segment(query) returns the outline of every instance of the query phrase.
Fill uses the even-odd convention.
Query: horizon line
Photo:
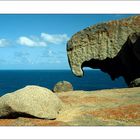
[[[71,69],[0,69],[0,71],[7,70],[20,70],[18,71],[23,70],[37,70],[35,71],[40,70],[70,70],[71,72]],[[99,69],[83,69],[86,70],[101,70]]]

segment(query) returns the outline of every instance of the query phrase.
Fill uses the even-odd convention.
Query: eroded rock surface
[[[6,94],[1,97],[0,98],[0,117],[10,118],[17,117],[32,117],[50,119],[56,119],[57,116],[62,107],[62,103],[60,99],[51,91],[49,89],[37,86],[26,86],[25,88],[15,91],[16,92]]]
[[[84,67],[99,68],[103,71],[108,73],[111,76],[112,80],[120,76],[123,76],[127,84],[129,85],[131,81],[132,81],[140,77],[140,16],[138,15],[139,16],[134,16],[120,20],[111,21],[91,26],[79,32],[72,36],[72,38],[68,41],[67,46],[67,53],[70,66],[73,72],[76,76],[83,76],[83,72],[82,68]]]

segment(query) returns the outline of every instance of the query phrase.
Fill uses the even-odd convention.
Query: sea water
[[[125,81],[124,81],[122,77],[119,78],[114,81],[112,81],[109,75],[98,70],[85,70],[84,77],[81,78],[74,76],[70,70],[0,70],[0,96],[6,93],[12,92],[19,89],[24,87],[27,85],[36,85],[48,88],[52,90],[55,84],[58,82],[63,80],[68,81],[73,85],[74,90],[88,90],[86,91],[95,90],[106,89],[117,88],[121,88],[126,87]]]

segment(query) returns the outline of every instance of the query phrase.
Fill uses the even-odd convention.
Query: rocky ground
[[[64,92],[58,93],[58,95],[64,103],[64,107],[59,114],[56,120],[50,120],[31,118],[19,117],[15,119],[0,119],[0,125],[3,126],[139,126],[140,124],[140,86],[139,88],[135,88],[115,89],[108,90],[90,91],[74,91]]]

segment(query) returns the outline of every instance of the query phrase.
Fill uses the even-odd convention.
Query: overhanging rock
[[[140,16],[131,16],[131,17],[120,20],[111,21],[91,26],[79,32],[72,36],[72,38],[68,41],[67,46],[67,52],[69,63],[73,73],[77,76],[83,76],[83,72],[82,68],[84,67],[99,68],[103,71],[108,73],[111,76],[112,80],[120,76],[123,76],[127,84],[129,85],[131,81],[132,81],[140,77]]]

